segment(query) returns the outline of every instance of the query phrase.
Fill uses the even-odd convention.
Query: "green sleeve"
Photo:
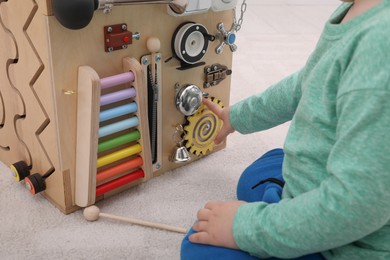
[[[236,214],[233,226],[233,230],[235,241],[241,249],[261,258],[272,256],[290,258],[339,247],[357,240],[381,228],[389,221],[390,211],[390,162],[389,158],[390,150],[390,141],[388,129],[390,129],[390,91],[373,91],[355,91],[340,97],[340,123],[338,127],[338,140],[331,151],[328,161],[328,167],[329,176],[318,188],[291,199],[284,199],[279,204],[251,203],[241,206]]]
[[[261,258],[272,256],[283,258],[291,258],[342,247],[373,235],[390,223],[390,138],[389,134],[390,124],[390,53],[388,49],[388,35],[378,34],[380,39],[372,37],[360,38],[354,47],[345,59],[340,59],[340,68],[345,69],[341,73],[335,107],[328,108],[334,112],[336,121],[335,139],[330,147],[326,163],[326,178],[321,180],[319,185],[311,190],[291,198],[287,198],[276,204],[268,204],[261,202],[244,204],[237,211],[233,225],[233,236],[239,248]],[[289,175],[301,180],[308,177],[299,172],[283,168],[284,172],[289,170]],[[315,163],[309,161],[303,168],[312,170],[307,173],[316,176]],[[308,146],[316,147],[320,141],[305,140]],[[369,259],[364,257],[354,255],[351,259]],[[248,130],[254,130],[256,126],[249,125]],[[369,251],[371,247],[366,247],[364,251]],[[291,107],[291,101],[285,104]],[[236,126],[239,119],[234,120]],[[293,182],[285,185],[294,185]],[[278,107],[278,111],[284,110]]]
[[[272,86],[262,93],[248,98],[232,106],[230,110],[230,118],[233,128],[239,132],[245,134],[268,129],[288,121],[293,117],[295,111],[301,95],[301,86],[300,82],[301,74],[301,70]]]

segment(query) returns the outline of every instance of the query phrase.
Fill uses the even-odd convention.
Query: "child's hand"
[[[205,105],[223,121],[223,125],[220,131],[214,140],[215,144],[218,144],[224,141],[227,136],[235,131],[233,127],[231,125],[229,117],[229,107],[222,108],[208,99],[203,97],[203,101]]]
[[[238,248],[233,237],[233,222],[235,214],[238,209],[241,205],[245,203],[244,201],[232,201],[228,202],[208,202],[203,209],[199,210],[197,215],[198,221],[193,227],[193,228],[197,233],[192,234],[189,238],[192,243],[206,244],[236,249]]]

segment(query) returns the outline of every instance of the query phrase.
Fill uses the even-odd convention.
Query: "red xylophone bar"
[[[134,172],[109,182],[96,187],[96,196],[99,196],[104,194],[119,187],[129,183],[138,179],[140,179],[144,177],[144,173],[142,169],[138,169],[138,170]]]

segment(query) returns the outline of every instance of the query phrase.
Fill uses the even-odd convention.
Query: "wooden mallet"
[[[181,233],[186,234],[187,230],[183,228],[164,224],[151,222],[138,219],[131,218],[119,216],[103,213],[101,213],[99,208],[96,206],[92,206],[85,208],[83,214],[86,220],[91,221],[95,221],[99,219],[99,217],[108,218],[108,219],[117,220],[125,222],[132,224],[144,226],[154,228],[160,229],[168,231]]]

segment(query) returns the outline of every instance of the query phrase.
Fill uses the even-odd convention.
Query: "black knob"
[[[45,190],[46,188],[45,180],[39,173],[35,173],[25,178],[25,185],[28,190],[34,195]]]
[[[18,181],[18,182],[23,180],[28,176],[30,175],[30,167],[24,161],[20,161],[11,165],[10,167],[13,171],[13,175],[14,175],[16,181]]]
[[[84,28],[89,24],[92,19],[94,11],[98,8],[99,4],[99,0],[53,0],[52,5],[54,15],[61,24],[66,28],[75,30]]]

